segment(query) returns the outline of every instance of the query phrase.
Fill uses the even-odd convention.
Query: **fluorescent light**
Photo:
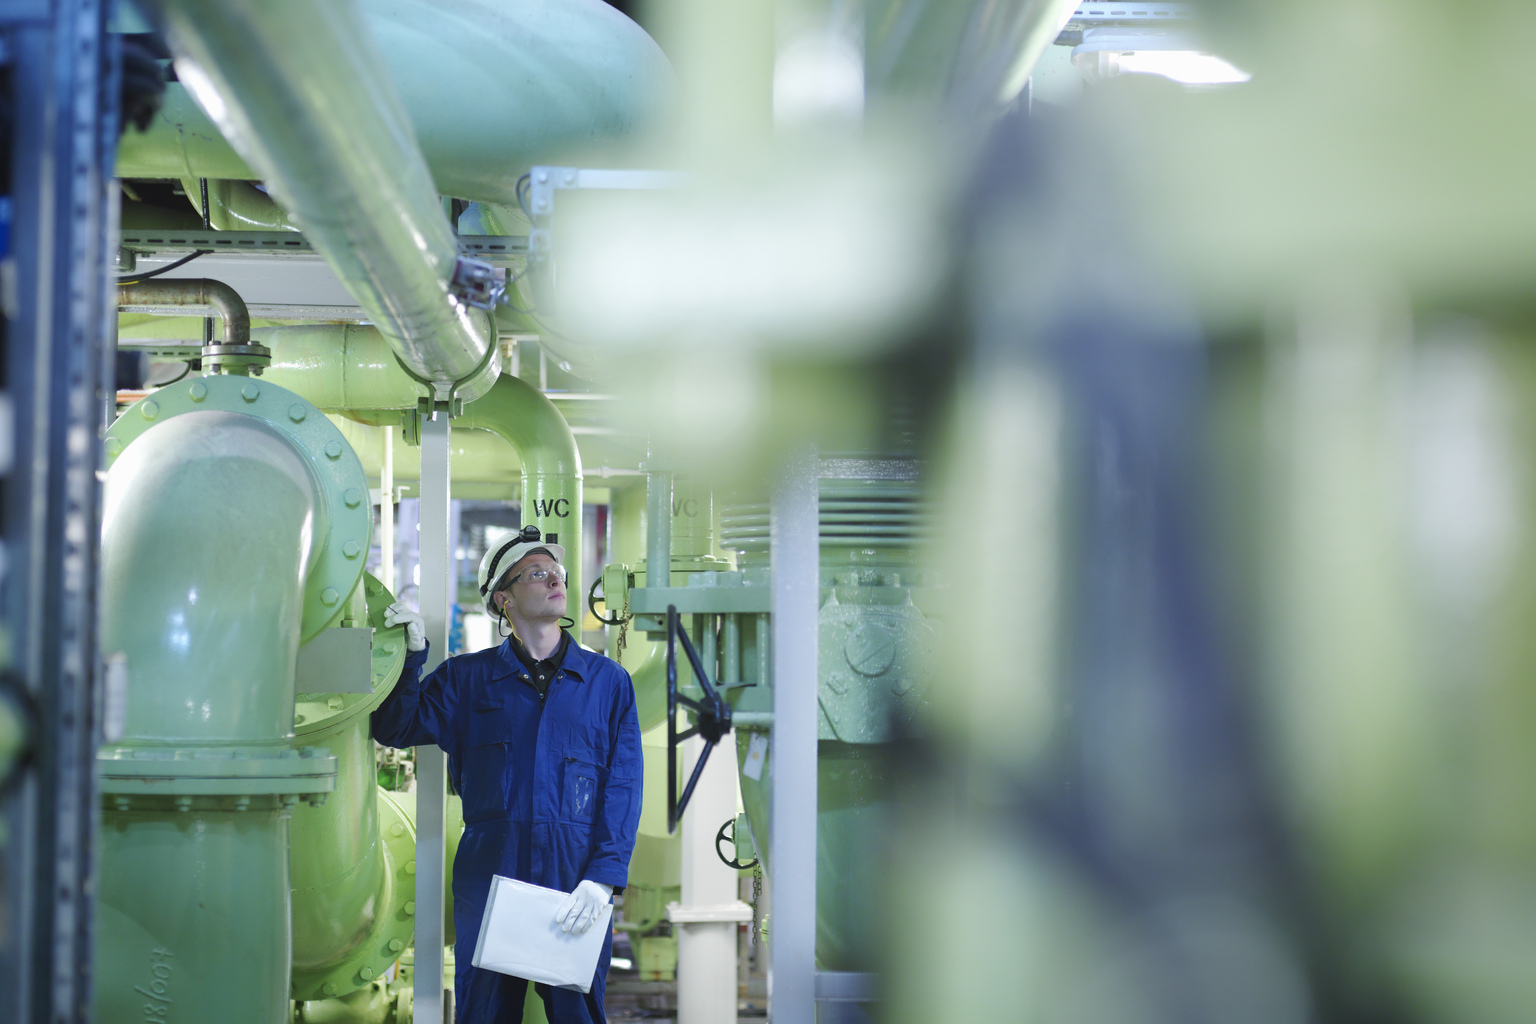
[[[1251,76],[1220,57],[1210,54],[1192,50],[1176,51],[1149,50],[1114,54],[1118,74],[1151,74],[1160,75],[1180,83],[1193,85],[1238,83],[1250,80]]]
[[[1126,74],[1154,74],[1187,85],[1209,85],[1247,82],[1252,76],[1220,57],[1199,49],[1194,38],[1184,31],[1133,27],[1106,27],[1085,30],[1082,44],[1073,49],[1072,62],[1090,83]]]

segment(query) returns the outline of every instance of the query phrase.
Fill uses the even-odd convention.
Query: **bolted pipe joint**
[[[198,308],[213,311],[223,323],[223,333],[219,343],[205,345],[202,351],[204,373],[258,374],[271,363],[271,351],[265,346],[251,341],[249,313],[245,302],[231,286],[212,279],[177,279],[148,281],[119,287],[119,308],[150,307],[166,308],[171,307]]]

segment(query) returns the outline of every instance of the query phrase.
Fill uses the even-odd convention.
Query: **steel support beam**
[[[773,581],[772,644],[773,726],[768,766],[771,776],[769,869],[772,873],[771,1014],[775,1024],[814,1024],[816,1017],[815,958],[817,886],[817,713],[819,582],[818,462],[814,448],[796,452],[784,467],[770,507],[770,561]]]
[[[446,1020],[443,987],[446,767],[444,752],[436,746],[417,747],[416,962],[414,984],[415,1020],[427,1024]],[[434,417],[421,425],[420,573],[419,606],[424,619],[431,653],[424,670],[431,671],[446,657],[454,588],[450,520],[450,423],[446,407],[438,407]]]
[[[117,135],[118,59],[105,34],[106,10],[100,0],[0,3],[0,67],[11,119],[1,150],[0,195],[9,205],[8,289],[0,320],[0,537],[5,558],[0,585],[0,629],[7,639],[6,678],[37,709],[26,739],[33,755],[19,785],[0,797],[0,826],[6,834],[0,857],[0,1020],[22,1024],[71,1024],[90,1018],[93,865],[98,819],[94,773],[97,721],[96,577],[98,556],[101,387],[110,357],[107,238],[116,230],[116,210],[108,190]]]

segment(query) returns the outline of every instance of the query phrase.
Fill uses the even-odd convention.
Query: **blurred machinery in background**
[[[381,613],[398,595],[420,604],[435,656],[501,639],[460,595],[463,570],[498,533],[534,522],[568,550],[571,629],[631,671],[645,737],[645,808],[621,910],[612,997],[695,1024],[770,1014],[780,1024],[1038,1019],[1102,1024],[1525,1021],[1536,971],[1530,562],[1536,396],[1529,284],[1536,274],[1530,70],[1487,49],[1536,27],[1525,5],[1400,3],[748,2],[153,0],[37,0],[0,11],[0,1018],[24,1024],[127,1020],[401,1024],[452,1019],[452,861],[463,822],[438,750],[379,751],[367,717],[398,679],[405,643]]]

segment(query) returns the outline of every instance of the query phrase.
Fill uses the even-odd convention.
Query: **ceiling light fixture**
[[[1252,76],[1219,57],[1200,49],[1194,37],[1186,32],[1148,26],[1106,26],[1082,30],[1082,42],[1072,50],[1072,62],[1090,83],[1126,74],[1155,74],[1186,85],[1214,85],[1247,82]]]

